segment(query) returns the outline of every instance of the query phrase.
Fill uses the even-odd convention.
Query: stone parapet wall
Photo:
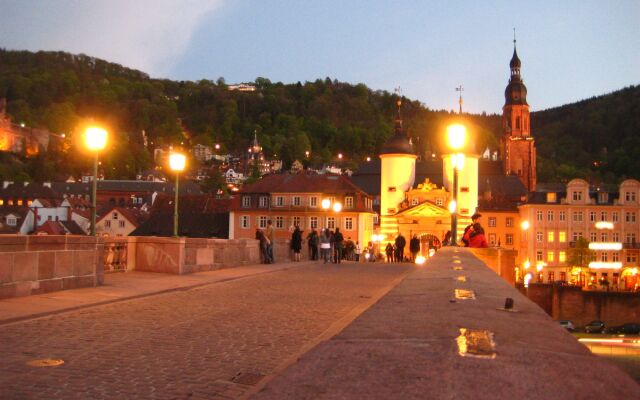
[[[96,286],[103,282],[103,266],[102,257],[97,256],[102,253],[103,243],[101,238],[82,236],[40,236],[0,235],[0,299],[44,293],[67,289]]]
[[[185,274],[260,263],[258,241],[251,239],[230,239],[169,238],[157,237],[137,237],[133,243],[135,243],[135,268],[129,268],[141,271],[158,272],[176,274]]]

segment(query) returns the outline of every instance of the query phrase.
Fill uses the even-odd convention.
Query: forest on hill
[[[279,157],[287,168],[296,159],[313,168],[336,161],[337,153],[343,153],[343,167],[354,168],[368,157],[375,157],[393,130],[398,95],[383,91],[373,91],[363,84],[351,84],[325,78],[310,82],[287,84],[259,78],[250,83],[258,89],[253,92],[231,91],[224,80],[176,81],[149,78],[148,74],[88,56],[57,52],[12,51],[0,49],[0,97],[7,98],[7,112],[13,121],[67,135],[63,142],[54,141],[48,152],[29,158],[0,153],[0,179],[43,181],[69,175],[77,176],[90,168],[91,159],[79,142],[83,127],[92,122],[104,125],[111,134],[110,147],[101,157],[103,171],[108,179],[132,179],[139,172],[153,166],[153,148],[169,145],[188,148],[195,144],[220,144],[222,153],[244,154],[256,134],[268,157]],[[544,181],[560,181],[576,177],[600,180],[616,181],[626,177],[638,177],[637,140],[639,89],[631,87],[620,92],[532,114],[532,131],[538,146],[539,180]],[[451,111],[433,110],[417,101],[403,98],[401,113],[405,130],[410,136],[417,154],[423,157],[444,152],[444,127],[458,116]],[[463,114],[479,153],[486,148],[498,149],[501,121],[500,116]]]

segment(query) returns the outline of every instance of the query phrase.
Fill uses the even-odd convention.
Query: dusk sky
[[[419,100],[432,109],[457,109],[457,85],[464,85],[464,110],[471,112],[500,113],[509,74],[508,64],[513,51],[513,28],[516,28],[518,54],[522,61],[522,75],[529,92],[528,101],[533,111],[548,108],[603,94],[640,83],[640,0],[596,1],[396,1],[192,0],[180,1],[158,0],[58,0],[0,0],[0,47],[8,49],[59,50],[90,55],[144,71],[154,77],[182,80],[216,79],[223,76],[228,83],[253,81],[257,77],[290,83],[328,77],[351,83],[363,83],[375,90],[392,90],[399,86],[406,97]]]

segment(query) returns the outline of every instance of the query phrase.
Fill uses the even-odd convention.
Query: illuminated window
[[[513,234],[506,234],[506,238],[505,243],[508,245],[512,245],[513,243]]]
[[[349,196],[345,197],[345,208],[348,209],[352,209],[354,206],[354,199],[352,196]]]
[[[543,252],[541,251],[536,251],[536,261],[543,261]]]
[[[318,227],[318,217],[309,217],[310,228],[313,229],[317,229]]]
[[[557,200],[556,193],[554,192],[548,192],[546,196],[547,198],[547,203],[555,203]]]
[[[274,220],[274,227],[277,229],[283,229],[285,226],[284,221],[284,217],[282,216],[276,216]]]
[[[566,232],[564,231],[560,231],[558,235],[558,239],[560,243],[565,243],[566,241]]]
[[[548,234],[547,241],[550,243],[554,242],[555,238],[555,233],[553,231],[549,231]]]
[[[248,216],[245,215],[240,217],[240,227],[243,229],[248,229],[249,227],[249,216]]]
[[[353,218],[351,217],[347,217],[345,218],[344,219],[344,226],[345,230],[353,230]]]
[[[4,200],[2,199],[0,199],[0,206],[4,205]]]
[[[554,257],[555,255],[553,251],[548,251],[547,254],[547,261],[550,262],[554,262]]]
[[[18,199],[17,201],[17,205],[20,206],[24,205],[23,204],[23,200],[22,199]]]
[[[11,200],[8,200],[8,205],[11,206],[13,205],[13,200],[9,199]]]
[[[608,193],[604,192],[600,192],[599,194],[598,192],[598,202],[602,204],[607,203],[608,201]]]
[[[566,252],[564,251],[560,251],[559,254],[558,261],[563,263],[566,262]]]
[[[540,232],[536,232],[536,241],[538,242],[542,242],[543,240],[543,232],[539,231]]]

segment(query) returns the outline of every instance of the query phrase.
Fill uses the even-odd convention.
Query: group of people
[[[406,240],[402,234],[399,232],[393,244],[390,241],[385,248],[386,259],[388,263],[410,261],[415,262],[417,256],[421,249],[420,239],[414,234],[409,243],[410,259],[406,259],[404,251],[406,244]]]
[[[335,230],[323,229],[319,232],[314,228],[306,237],[308,248],[309,260],[322,260],[326,263],[330,261],[334,263],[340,263],[345,259],[359,261],[361,250],[358,240],[354,243],[350,238],[345,239],[339,228],[335,228]],[[293,261],[300,261],[303,241],[303,232],[298,226],[294,226],[291,238],[290,246],[293,253]]]

